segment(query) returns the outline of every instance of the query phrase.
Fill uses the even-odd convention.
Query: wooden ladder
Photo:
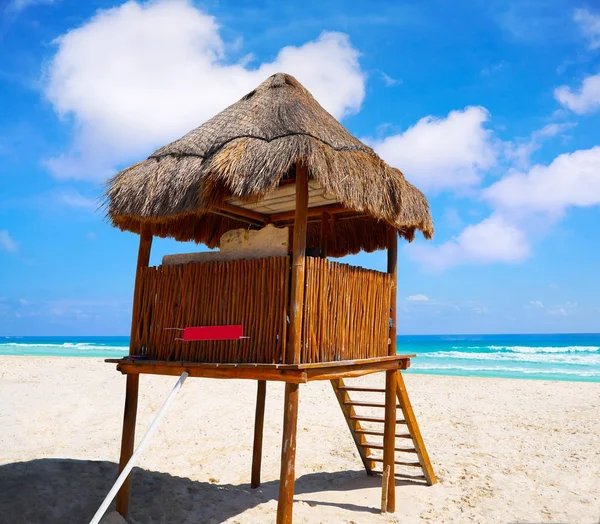
[[[383,445],[385,401],[385,388],[375,388],[347,385],[342,378],[338,378],[331,381],[336,396],[356,445],[367,474],[382,474],[382,470],[376,468],[383,465]],[[396,430],[395,465],[399,467],[394,477],[401,479],[425,481],[429,485],[435,484],[436,480],[406,389],[401,372],[397,371],[397,397],[399,410],[396,422]],[[423,475],[415,475],[409,468],[420,468]],[[365,415],[357,413],[356,409],[368,411]]]

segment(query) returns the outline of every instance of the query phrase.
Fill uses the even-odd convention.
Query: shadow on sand
[[[101,503],[117,476],[117,463],[105,461],[89,461],[65,459],[41,459],[25,462],[13,463],[0,466],[0,524],[35,523],[87,523]],[[264,482],[259,489],[251,489],[249,484],[236,485],[194,481],[164,473],[134,468],[132,496],[128,520],[141,523],[210,523],[219,522],[240,514],[248,509],[277,498],[279,481]],[[299,495],[315,492],[324,487],[327,491],[350,490],[381,486],[381,478],[367,476],[364,472],[343,471],[339,472],[322,472],[301,476],[296,480],[295,493]],[[346,503],[335,503],[302,499],[311,505],[334,505],[340,508],[365,513],[379,513],[378,509]]]

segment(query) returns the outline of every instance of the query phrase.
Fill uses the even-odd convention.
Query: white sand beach
[[[380,478],[366,476],[328,381],[301,385],[297,450],[294,521],[299,523],[456,522],[547,522],[596,523],[600,515],[600,384],[406,375],[406,382],[439,483],[433,487],[397,482],[397,513],[380,515]],[[0,357],[0,523],[85,523],[94,513],[116,477],[126,378],[99,359],[28,357]],[[249,486],[256,384],[250,381],[189,379],[135,471],[129,523],[260,523],[274,522],[280,461],[283,383],[268,383],[261,489],[253,490]],[[137,439],[139,440],[177,378],[173,377],[141,376]],[[359,380],[381,386],[382,376],[372,375]]]

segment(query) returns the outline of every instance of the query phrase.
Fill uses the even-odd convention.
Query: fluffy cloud
[[[423,264],[430,270],[439,271],[458,265],[469,264],[479,264],[499,262],[518,262],[528,257],[530,250],[528,242],[523,232],[500,215],[494,214],[481,222],[467,227],[455,238],[439,246],[420,244],[413,246],[408,252],[411,257]]]
[[[577,125],[575,122],[566,122],[564,123],[554,123],[548,124],[542,128],[533,132],[527,140],[518,140],[514,142],[507,142],[504,153],[505,157],[514,164],[515,167],[524,168],[529,167],[532,154],[541,147],[544,141],[561,134]]]
[[[533,300],[535,301],[531,301],[528,303],[532,306],[540,308],[543,308],[544,306],[543,302],[542,302],[538,300]]]
[[[589,113],[600,108],[600,74],[597,74],[584,79],[580,88],[572,91],[568,86],[562,86],[556,89],[554,93],[556,100],[569,109],[579,114]]]
[[[600,48],[600,14],[593,13],[587,9],[579,8],[580,9],[575,9],[573,17],[574,21],[578,23],[583,33],[589,41],[589,47],[592,49],[596,49]]]
[[[79,209],[83,209],[92,211],[97,209],[100,205],[98,201],[94,199],[86,197],[74,189],[66,189],[56,193],[55,197],[58,204],[68,207]]]
[[[515,223],[527,224],[533,215],[540,215],[555,221],[570,207],[585,207],[600,205],[600,145],[594,148],[561,155],[548,165],[536,165],[525,171],[512,170],[497,182],[482,191],[482,195],[494,211],[492,215],[481,222],[467,227],[455,238],[439,246],[421,244],[411,247],[408,251],[409,255],[430,269],[441,270],[458,265],[503,262],[517,262],[525,259],[531,254],[526,232]]]
[[[316,40],[300,46],[282,48],[274,60],[251,69],[244,62],[228,63],[227,47],[220,35],[217,20],[192,6],[191,0],[163,1],[144,4],[131,1],[112,9],[98,12],[92,20],[58,38],[56,54],[48,64],[44,80],[45,94],[59,115],[72,119],[75,133],[72,147],[64,154],[47,162],[53,173],[60,178],[103,178],[112,173],[114,166],[145,156],[154,148],[179,137],[238,99],[270,75],[281,71],[293,74],[308,88],[328,111],[339,118],[359,110],[365,94],[364,84],[365,78],[358,61],[359,54],[345,34],[325,32]]]
[[[440,190],[475,185],[480,181],[483,172],[495,164],[497,152],[491,132],[483,126],[489,119],[489,112],[484,107],[468,107],[463,110],[451,111],[446,118],[425,117],[403,133],[387,137],[370,143],[375,149],[390,165],[399,166],[409,180],[422,189],[429,190]]]
[[[415,294],[417,295],[412,295],[407,297],[407,300],[411,301],[422,302],[426,302],[430,301],[429,297],[426,296],[422,294]]]
[[[600,204],[600,145],[591,149],[560,155],[549,165],[536,165],[526,172],[512,172],[485,190],[484,197],[497,209],[509,210],[510,212],[531,213],[542,212],[560,216],[569,206],[587,207]]]
[[[0,230],[0,250],[2,250],[10,253],[14,253],[18,251],[18,246],[16,242],[11,238],[7,230]]]

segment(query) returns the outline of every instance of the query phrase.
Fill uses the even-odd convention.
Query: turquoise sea
[[[398,353],[417,353],[408,372],[430,374],[489,377],[524,378],[600,382],[600,334],[540,334],[534,335],[462,335],[398,336]],[[0,337],[0,355],[40,356],[103,357],[117,357],[127,354],[129,337]]]

